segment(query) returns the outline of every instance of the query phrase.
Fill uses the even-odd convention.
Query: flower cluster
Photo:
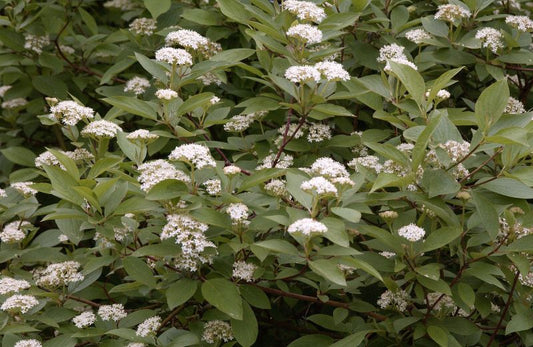
[[[286,195],[287,195],[288,192],[286,186],[286,182],[282,180],[278,179],[273,179],[264,186],[265,191],[270,194],[274,196],[282,197]]]
[[[290,225],[287,229],[289,233],[298,233],[302,234],[306,236],[310,236],[313,234],[322,234],[328,231],[327,226],[322,223],[317,221],[310,218],[304,218],[296,221]]]
[[[122,130],[120,126],[112,122],[105,120],[97,120],[92,122],[85,126],[81,132],[82,135],[86,137],[92,137],[97,139],[108,138],[112,138],[116,137],[117,133]]]
[[[506,17],[505,22],[512,27],[522,32],[528,32],[533,31],[533,20],[532,20],[527,16],[517,16],[511,15]]]
[[[124,308],[125,307],[121,304],[114,304],[110,305],[101,305],[98,309],[98,315],[103,321],[107,321],[112,320],[116,322],[126,317],[127,313]]]
[[[410,295],[405,291],[400,289],[395,291],[388,290],[381,294],[380,299],[378,299],[377,304],[380,308],[385,309],[392,309],[400,312],[404,312],[406,310],[410,300]]]
[[[127,81],[125,85],[124,92],[131,92],[135,94],[135,95],[139,95],[143,94],[146,90],[146,89],[150,87],[150,82],[145,78],[137,76],[136,76],[131,79]]]
[[[255,112],[250,114],[241,114],[233,116],[229,121],[224,124],[224,130],[228,132],[241,132],[249,128],[256,118]]]
[[[301,83],[311,81],[319,82],[323,76],[328,81],[340,81],[338,80],[346,81],[350,79],[349,73],[345,70],[341,64],[330,61],[318,62],[314,65],[310,65],[290,66],[285,72],[285,78],[294,83]]]
[[[286,33],[288,37],[296,38],[296,39],[301,41],[307,44],[313,44],[320,43],[322,40],[323,34],[321,30],[314,26],[307,24],[298,24],[289,28]]]
[[[233,225],[242,225],[246,226],[251,222],[247,221],[247,220],[249,212],[249,208],[244,204],[240,203],[230,203],[226,209],[226,212],[230,217],[232,221]]]
[[[206,58],[208,58],[212,56],[221,50],[220,44],[214,42],[192,30],[184,29],[180,29],[182,30],[173,31],[167,34],[165,41],[168,46],[178,45],[183,47],[187,50],[199,53]]]
[[[72,319],[72,321],[76,327],[81,329],[89,326],[93,324],[96,320],[96,316],[93,312],[89,311],[86,311],[76,316]]]
[[[222,341],[227,342],[234,339],[233,333],[230,325],[226,322],[219,320],[213,320],[205,323],[204,326],[204,330],[202,336],[202,340],[208,343],[214,343],[218,341]]]
[[[331,139],[332,135],[331,133],[331,129],[328,125],[319,123],[315,123],[308,127],[308,134],[307,139],[310,143],[315,142],[320,142]]]
[[[178,97],[178,93],[175,91],[171,89],[160,89],[155,92],[155,95],[158,99],[163,100],[170,100],[174,99]]]
[[[135,4],[130,0],[110,0],[103,3],[104,7],[111,8],[115,8],[120,10],[125,11],[131,10],[135,8]]]
[[[233,265],[233,270],[232,274],[233,278],[234,278],[248,282],[254,281],[253,280],[253,275],[255,271],[257,268],[257,266],[251,263],[247,263],[243,261],[236,261]]]
[[[442,5],[439,5],[437,13],[434,16],[435,19],[452,22],[458,21],[464,18],[468,18],[471,16],[471,12],[467,9],[461,6],[453,4],[446,4]]]
[[[170,154],[168,159],[175,161],[183,161],[188,163],[199,169],[206,167],[216,167],[216,163],[209,150],[210,149],[205,146],[197,144],[186,144],[176,147]]]
[[[183,49],[178,49],[170,47],[164,47],[155,52],[155,57],[157,61],[165,62],[171,65],[185,66],[189,66],[193,64],[192,57],[190,53]]]
[[[420,240],[424,237],[426,233],[424,229],[412,223],[410,224],[402,227],[398,229],[398,235],[412,242],[415,242]]]
[[[83,281],[84,277],[78,270],[81,264],[75,261],[66,261],[61,263],[54,263],[49,265],[44,269],[38,269],[34,271],[34,277],[37,285],[43,287],[55,287],[67,285],[71,283]]]
[[[26,233],[23,229],[29,228],[32,224],[27,221],[14,221],[4,226],[3,230],[0,234],[0,240],[4,243],[16,243],[22,241],[26,237]]]
[[[190,216],[179,214],[171,214],[167,216],[167,223],[163,228],[160,237],[163,240],[169,238],[175,238],[177,244],[181,246],[182,253],[178,260],[177,265],[182,269],[192,271],[196,271],[199,264],[211,263],[211,256],[204,254],[205,248],[216,248],[215,244],[207,240],[204,233],[208,230],[208,225],[195,220]]]
[[[482,43],[482,47],[490,49],[493,53],[497,53],[499,49],[503,48],[503,43],[502,39],[503,37],[502,33],[498,30],[490,27],[486,27],[481,29],[476,32],[475,38],[480,40]]]
[[[308,20],[313,22],[320,23],[326,16],[324,9],[311,2],[307,1],[289,0],[285,0],[283,3],[283,8],[289,12],[297,16],[298,19],[303,20]]]
[[[92,108],[79,105],[77,102],[68,100],[70,101],[62,101],[58,103],[50,108],[51,116],[55,120],[60,121],[65,125],[74,126],[80,121],[94,118],[94,111]]]
[[[11,187],[26,197],[33,196],[31,195],[36,195],[38,191],[35,189],[31,187],[34,183],[30,181],[25,181],[27,182],[15,182],[11,184]]]
[[[211,179],[206,181],[202,184],[205,186],[206,190],[209,195],[218,195],[221,191],[221,181],[218,179]]]
[[[39,302],[34,296],[28,295],[20,295],[16,294],[8,298],[4,301],[0,307],[1,310],[15,313],[19,312],[23,314],[28,312],[31,309],[39,304]]]
[[[150,132],[149,130],[143,129],[139,129],[130,133],[125,137],[130,141],[151,142],[159,138],[159,135],[151,133]]]
[[[421,44],[422,43],[426,40],[431,39],[431,35],[423,29],[419,28],[418,29],[414,29],[410,30],[405,33],[405,37],[409,40],[417,44]]]
[[[358,157],[351,160],[348,164],[348,166],[352,168],[357,172],[359,172],[360,167],[361,167],[375,171],[376,173],[380,173],[383,169],[383,165],[379,162],[379,158],[373,155],[367,155],[369,156]]]
[[[522,102],[512,97],[509,97],[507,104],[505,108],[504,112],[510,114],[521,114],[526,112],[525,108]]]
[[[408,59],[404,52],[405,47],[401,46],[397,44],[393,43],[393,44],[382,46],[379,51],[379,55],[377,61],[381,63],[386,63],[384,70],[387,71],[391,71],[390,63],[391,61],[396,63],[405,65],[409,66],[415,70],[417,70],[417,66],[410,61]]]
[[[161,326],[161,317],[157,316],[155,316],[147,319],[140,324],[139,324],[137,328],[136,335],[142,337],[146,337],[151,335],[155,335],[158,330]]]
[[[20,280],[14,279],[10,277],[3,277],[0,281],[0,294],[3,295],[14,293],[18,293],[19,291],[27,289],[31,287],[30,283],[28,281],[24,280]]]
[[[190,182],[190,178],[182,171],[176,168],[172,164],[167,161],[162,159],[158,159],[150,162],[145,163],[139,166],[138,170],[141,174],[139,175],[138,180],[141,184],[141,189],[147,192],[154,186],[158,183],[169,179],[178,180],[186,183]]]
[[[48,36],[42,36],[30,34],[25,34],[24,37],[25,41],[24,48],[28,50],[31,50],[38,54],[42,53],[43,48],[50,44],[50,40]]]
[[[130,30],[131,31],[138,35],[141,35],[150,36],[153,34],[156,29],[156,21],[155,19],[140,17],[142,18],[137,18],[131,22],[129,26]]]
[[[7,109],[14,109],[25,106],[29,103],[28,102],[26,99],[22,98],[16,98],[8,100],[7,100],[2,103],[1,106],[2,108]]]
[[[337,189],[332,183],[322,176],[318,176],[311,179],[307,181],[302,182],[300,186],[301,189],[306,192],[318,195],[320,197],[333,196],[337,196]]]
[[[20,340],[12,347],[42,347],[42,346],[41,342],[35,339],[27,339],[25,340]]]

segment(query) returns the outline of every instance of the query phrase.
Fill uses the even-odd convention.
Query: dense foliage
[[[0,264],[0,334],[3,346],[240,346],[385,346],[394,345],[447,346],[533,345],[533,219],[532,114],[525,111],[532,103],[531,3],[509,0],[428,1],[420,0],[197,0],[183,1],[169,0],[2,0],[0,22],[0,182]]]

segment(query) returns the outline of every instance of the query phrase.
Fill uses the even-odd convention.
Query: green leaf
[[[153,186],[150,190],[146,195],[146,200],[170,200],[174,198],[180,197],[188,193],[188,189],[187,185],[182,182],[177,180],[169,179],[160,182]]]
[[[29,167],[34,167],[36,155],[30,150],[23,147],[13,146],[0,150],[0,151],[8,160],[16,164]]]
[[[416,172],[424,157],[426,153],[427,146],[432,135],[440,121],[441,115],[431,119],[431,120],[418,137],[415,146],[413,150],[412,159],[412,169]]]
[[[41,76],[36,76],[32,77],[32,83],[35,88],[36,89],[43,94],[47,96],[54,97],[63,98],[61,99],[67,98],[68,92],[67,94],[68,89],[67,85],[60,79],[56,77],[40,75]]]
[[[353,114],[345,108],[341,106],[327,103],[329,104],[319,104],[314,106],[312,110],[309,114],[309,118],[310,117],[314,119],[321,120],[337,116],[353,117]]]
[[[429,326],[427,329],[428,334],[433,340],[439,344],[439,346],[446,347],[448,347],[448,333],[443,329],[439,327],[435,326]]]
[[[496,82],[484,90],[479,97],[475,105],[475,114],[478,125],[481,129],[485,131],[497,122],[503,113],[507,104],[509,96],[509,92],[508,83],[506,79]]]
[[[336,218],[331,217],[327,217],[320,221],[327,226],[328,230],[323,236],[332,242],[343,247],[349,247],[349,240],[345,225],[342,221]]]
[[[112,66],[106,70],[106,71],[100,80],[100,85],[108,83],[115,76],[119,73],[125,70],[135,63],[135,60],[134,60],[130,58],[126,58],[120,60]]]
[[[424,242],[421,251],[424,252],[428,252],[432,250],[440,248],[448,244],[454,240],[461,235],[461,229],[453,227],[445,227],[434,231],[430,233]]]
[[[338,263],[331,259],[319,259],[314,261],[308,261],[308,264],[312,271],[326,279],[338,285],[342,286],[346,286],[346,281],[343,272],[337,267]]]
[[[181,104],[177,111],[177,117],[187,113],[194,111],[195,109],[204,107],[210,104],[210,99],[215,95],[210,92],[204,92],[206,93],[197,94],[190,97],[185,101]]]
[[[299,338],[290,343],[287,347],[307,347],[311,346],[316,347],[321,347],[330,346],[334,340],[330,337],[325,335],[317,334],[312,335],[306,335]]]
[[[267,240],[254,243],[254,246],[260,247],[266,249],[270,251],[284,254],[288,254],[297,255],[298,251],[296,247],[287,241],[278,239],[274,239],[270,240]]]
[[[267,295],[260,289],[251,285],[241,285],[240,290],[241,294],[245,301],[249,303],[252,306],[262,309],[270,310],[271,306],[270,301]]]
[[[144,0],[144,4],[145,6],[151,14],[154,19],[155,19],[160,15],[166,12],[170,9],[171,4],[171,0]]]
[[[236,0],[216,0],[219,6],[222,13],[228,18],[233,20],[238,23],[247,24],[249,20],[249,15],[240,2]]]
[[[366,336],[372,330],[363,330],[350,335],[330,345],[329,347],[354,347],[358,346],[364,341]]]
[[[459,297],[463,300],[465,304],[470,307],[474,307],[476,296],[475,298],[475,293],[471,286],[465,283],[459,283],[457,286],[458,294],[459,292]]]
[[[134,257],[128,257],[123,259],[123,264],[124,268],[128,274],[135,280],[148,286],[151,288],[156,288],[156,281],[152,271],[148,265],[142,260],[138,258]]]
[[[531,314],[518,313],[512,316],[511,319],[507,325],[505,331],[505,335],[508,335],[512,333],[521,331],[530,330],[533,326],[533,315]]]
[[[243,311],[243,318],[239,320],[231,318],[231,325],[234,336],[238,343],[244,347],[248,347],[253,345],[257,339],[258,333],[258,324],[255,315],[253,311],[246,301],[242,301]]]
[[[272,179],[285,175],[286,171],[283,169],[272,168],[266,169],[256,171],[251,175],[246,177],[242,182],[239,188],[239,191],[243,191],[255,186],[259,185],[259,184]]]
[[[93,35],[99,34],[98,33],[98,26],[95,20],[92,15],[90,15],[87,11],[80,7],[78,7],[78,10],[81,16],[83,21],[87,26]]]
[[[425,103],[425,93],[426,89],[424,80],[418,71],[415,70],[409,66],[403,64],[399,64],[392,61],[389,62],[392,72],[395,74],[405,87],[413,99],[418,105],[422,109]]]
[[[230,49],[222,51],[210,58],[210,61],[227,62],[232,63],[236,63],[245,59],[249,57],[255,53],[255,49],[243,48],[237,48],[235,49]]]
[[[350,208],[334,207],[332,209],[331,207],[331,212],[338,216],[343,218],[348,221],[355,223],[359,222],[361,218],[361,213],[358,211]]]
[[[184,303],[188,300],[194,295],[196,291],[198,286],[198,282],[187,278],[183,278],[172,284],[165,293],[167,300],[168,305],[171,310],[180,305]]]
[[[242,300],[239,294],[239,292],[235,284],[223,278],[217,278],[213,279],[209,279],[202,284],[201,291],[204,299],[221,311],[227,314],[233,319],[242,320],[243,318],[243,309]]]
[[[483,184],[482,187],[488,190],[504,196],[521,199],[533,199],[533,188],[531,188],[519,181],[511,178],[500,178]]]
[[[122,96],[114,96],[109,98],[104,98],[103,101],[129,113],[153,120],[157,120],[157,105],[153,103],[141,100],[134,97]]]
[[[464,68],[460,67],[447,71],[440,76],[432,83],[431,88],[428,99],[428,102],[432,102],[436,96],[439,90],[440,90],[446,87],[451,79]],[[448,30],[446,26],[446,36]],[[433,22],[440,22],[438,21],[434,21],[433,19]]]
[[[217,12],[205,10],[201,9],[195,8],[193,9],[185,9],[182,14],[183,18],[189,21],[203,25],[210,26],[214,26],[222,24],[222,18]]]
[[[436,196],[441,195],[455,194],[460,190],[461,186],[453,176],[447,172],[441,169],[436,169],[432,170],[424,170],[423,182],[429,187],[428,192],[428,197],[432,198]]]
[[[167,69],[160,63],[154,60],[150,59],[143,55],[135,51],[135,56],[137,60],[145,70],[158,79],[163,83],[167,84],[168,78],[167,74]]]
[[[476,208],[476,211],[479,215],[483,225],[493,240],[499,232],[499,224],[498,213],[492,202],[480,193],[476,191],[473,191],[472,194],[474,204]]]

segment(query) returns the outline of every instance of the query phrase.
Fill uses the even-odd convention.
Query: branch
[[[486,160],[478,167],[477,168],[462,179],[458,182],[461,183],[462,183],[472,176],[480,170],[488,163],[493,159],[495,158],[495,156],[502,152],[502,147],[500,147],[493,155]]]
[[[102,305],[101,304],[82,298],[70,295],[68,295],[67,298],[72,300],[84,303],[93,307],[98,308]]]
[[[286,126],[285,131],[283,136],[283,140],[281,145],[272,164],[272,168],[274,168],[278,162],[283,151],[286,146],[294,137],[303,125],[305,123],[306,117],[307,116],[302,116],[298,124],[298,125],[292,134],[287,138],[288,130],[290,126],[290,119],[292,115],[292,109],[289,109],[288,113]]]
[[[181,305],[174,309],[162,322],[158,330],[157,329],[158,334],[160,330],[168,324],[175,316],[181,312],[185,306],[186,305]]]
[[[496,336],[501,327],[502,322],[505,317],[510,305],[516,285],[518,281],[519,276],[519,272],[517,270],[509,295],[508,299],[500,317],[499,321],[493,333],[490,338],[489,342],[487,343],[487,347],[490,347]]]

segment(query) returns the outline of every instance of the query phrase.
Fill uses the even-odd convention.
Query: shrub
[[[531,104],[532,73],[530,2],[504,1],[441,2],[360,0],[298,1],[235,0],[175,1],[167,0],[53,1],[2,0],[0,61],[2,122],[0,168],[5,188],[0,191],[0,262],[4,264],[0,281],[2,346],[98,346],[283,345],[298,346],[417,345],[422,346],[531,345],[533,340],[532,289],[533,213],[528,199],[533,199],[531,156],[533,124],[525,106]]]

